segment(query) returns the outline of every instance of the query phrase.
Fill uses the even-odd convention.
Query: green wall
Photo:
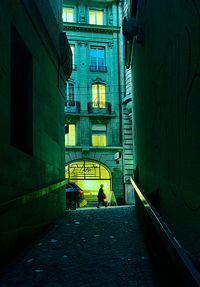
[[[65,189],[62,187],[54,191],[39,199],[37,198],[27,202],[22,199],[25,194],[27,199],[31,193],[49,185],[62,181],[65,177],[64,164],[65,166],[64,133],[64,115],[65,75],[59,65],[60,60],[59,56],[57,31],[51,30],[47,32],[50,26],[45,26],[39,15],[40,7],[36,8],[34,2],[27,2],[27,6],[21,1],[15,1],[12,6],[10,1],[3,1],[0,8],[3,26],[2,24],[0,28],[1,42],[0,51],[0,85],[1,89],[0,104],[0,120],[1,124],[0,145],[1,145],[0,152],[1,168],[0,183],[0,245],[1,259],[8,260],[10,255],[16,252],[26,244],[36,233],[40,231],[59,216],[65,212]],[[11,74],[10,64],[11,36],[11,23],[18,32],[32,56],[33,91],[33,155],[30,155],[16,148],[10,144],[10,138],[11,134],[10,127],[11,112],[10,108]],[[45,8],[49,13],[49,23],[57,24],[53,13],[47,1]],[[22,198],[20,204],[16,203],[16,198]],[[56,42],[51,41],[56,38]]]
[[[135,99],[134,104],[136,133],[136,147],[137,163],[139,174],[139,181],[146,192],[153,192],[157,190],[159,195],[160,211],[164,219],[175,234],[177,238],[186,249],[197,254],[200,250],[199,240],[200,236],[199,224],[200,220],[200,179],[199,175],[200,165],[200,135],[199,131],[200,121],[200,100],[199,96],[200,84],[200,11],[200,5],[198,1],[158,1],[139,1],[141,8],[137,15],[138,23],[144,24],[144,44],[135,44],[134,56],[132,61]]]

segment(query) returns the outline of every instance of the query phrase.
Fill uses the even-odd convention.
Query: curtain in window
[[[66,92],[67,96],[67,106],[73,106],[75,105],[74,92],[74,84],[72,83],[67,83],[67,88],[66,86],[67,90]]]

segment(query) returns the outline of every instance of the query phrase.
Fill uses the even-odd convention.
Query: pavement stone
[[[9,268],[2,277],[0,281],[0,287],[61,287],[65,286],[74,287],[112,287],[127,286],[151,287],[155,286],[154,276],[139,224],[136,219],[134,206],[116,206],[118,207],[85,208],[81,208],[74,211],[66,211],[65,215],[57,221],[51,229],[24,254],[19,258],[15,265]]]

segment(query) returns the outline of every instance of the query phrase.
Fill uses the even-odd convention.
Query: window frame
[[[106,85],[102,83],[92,83],[92,105],[93,109],[95,108],[99,109],[100,108],[106,108]],[[104,87],[104,92],[105,90],[104,97],[104,101],[100,101],[100,96],[101,98],[100,92],[100,88],[101,86]],[[94,100],[95,95],[93,91],[93,87],[96,85],[97,87],[97,105],[95,105]]]
[[[91,46],[90,49],[90,66],[91,68],[89,69],[96,71],[106,71],[106,51],[105,46]],[[95,58],[96,60],[96,65],[93,65],[92,62],[92,58]],[[96,52],[96,57],[92,57],[92,50]],[[104,56],[103,58],[99,57],[100,51],[103,51],[103,56]],[[103,65],[100,65],[99,62],[101,62],[100,59],[103,59]],[[94,66],[94,70],[93,68]]]
[[[75,106],[76,101],[75,90],[75,83],[71,81],[66,81],[66,101],[65,106],[68,107]],[[67,103],[70,103],[69,94],[69,85],[72,85],[73,87],[73,100],[70,101],[74,103],[74,106],[73,104],[71,105]]]
[[[75,11],[74,7],[65,7],[67,6],[63,7],[62,12],[62,18],[64,23],[74,23],[75,22],[74,11]],[[67,13],[68,15],[67,10],[68,10],[71,9],[72,11],[72,21],[68,21],[68,20]],[[66,12],[64,14],[64,10],[65,8]],[[66,16],[63,16],[64,15]]]
[[[65,146],[76,146],[76,124],[68,123],[70,124],[65,124]],[[74,144],[69,144],[70,142],[70,125],[73,126],[74,126],[74,137],[73,141],[74,139]],[[66,132],[66,129],[68,129],[68,132]]]
[[[100,10],[94,9],[89,9],[89,24],[92,25],[97,25],[101,26],[104,25],[104,11],[99,9]],[[100,13],[98,12],[102,13],[102,24],[98,24],[97,21],[97,13]],[[90,18],[90,12],[94,12],[95,14],[95,23],[91,23]]]
[[[104,147],[107,146],[107,129],[106,125],[93,125],[92,128],[92,146]],[[94,145],[93,142],[93,136],[97,136],[98,138],[98,145]],[[105,145],[101,145],[100,142],[101,139],[100,138],[101,136],[105,136]]]

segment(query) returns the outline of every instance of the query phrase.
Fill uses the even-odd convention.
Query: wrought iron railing
[[[91,114],[111,114],[111,104],[108,102],[97,102],[99,103],[88,102],[88,113]]]
[[[103,72],[107,71],[107,66],[103,65],[90,65],[90,71],[105,71]]]
[[[68,100],[67,102],[66,100],[65,108],[65,112],[68,113],[80,113],[80,102],[78,101],[72,101]]]

